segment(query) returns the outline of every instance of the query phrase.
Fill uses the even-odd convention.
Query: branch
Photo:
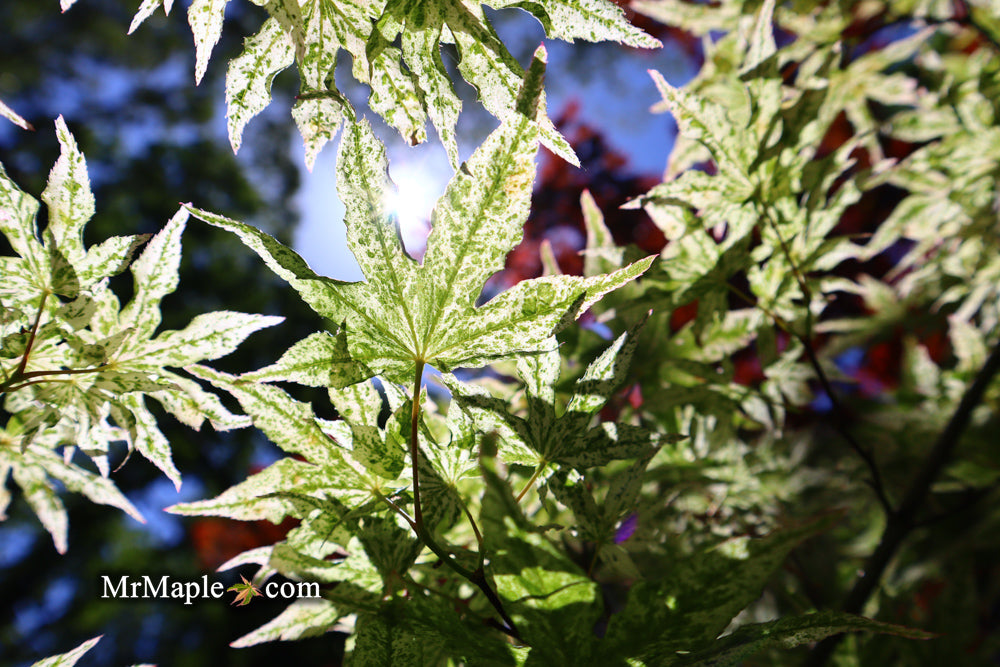
[[[847,596],[843,605],[843,612],[859,614],[875,590],[883,574],[903,541],[916,525],[916,516],[926,499],[934,482],[951,458],[961,436],[968,425],[973,410],[981,401],[990,383],[1000,370],[1000,341],[964,395],[948,423],[939,436],[910,485],[899,508],[890,515],[878,546],[865,563],[862,573]],[[824,665],[844,636],[836,635],[820,642],[809,655],[804,664],[808,667],[819,667]]]

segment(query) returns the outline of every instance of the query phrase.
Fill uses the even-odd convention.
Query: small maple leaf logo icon
[[[261,590],[241,575],[242,583],[235,584],[227,589],[227,591],[233,591],[237,593],[236,597],[231,605],[239,604],[241,607],[247,604],[256,596],[261,595]]]

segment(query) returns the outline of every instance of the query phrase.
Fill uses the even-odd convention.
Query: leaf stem
[[[13,377],[18,378],[23,377],[38,331],[45,304],[50,292],[46,289],[41,296],[38,309],[27,344],[20,363]]]
[[[485,564],[485,553],[484,540],[477,524],[467,506],[462,502],[462,508],[468,519],[474,532],[477,541],[479,556],[478,568],[482,569]]]
[[[44,307],[49,293],[46,289],[41,296],[38,309],[23,353],[20,361],[17,367],[10,376],[5,378],[4,382],[0,386],[0,395],[9,391],[15,388],[20,388],[27,385],[14,386],[23,379],[28,376],[25,372],[40,324],[41,318],[44,312]]]
[[[546,460],[537,465],[531,477],[528,481],[526,485],[521,491],[515,499],[515,503],[519,503],[522,499],[535,483],[543,470],[549,464]]]
[[[507,634],[518,641],[522,640],[515,624],[506,611],[500,598],[490,585],[485,575],[485,554],[482,536],[468,509],[463,504],[463,508],[472,525],[479,547],[479,563],[474,571],[463,566],[446,550],[434,540],[423,519],[419,481],[419,458],[420,454],[419,441],[420,395],[425,361],[419,358],[416,362],[413,397],[412,397],[410,450],[413,482],[414,516],[412,520],[396,505],[387,498],[382,498],[408,521],[420,540],[451,569],[478,587],[507,626],[501,629]]]
[[[92,368],[26,371],[30,356],[34,346],[47,299],[51,292],[47,290],[42,293],[36,315],[24,351],[16,369],[0,385],[0,395],[32,385],[48,381],[55,382],[67,382],[56,380],[37,380],[33,378],[44,378],[48,376],[71,375],[101,372],[111,365],[107,364]]]
[[[72,382],[69,380],[34,380],[26,382],[17,385],[0,387],[0,394],[15,391],[31,385],[47,383],[67,383]]]
[[[418,438],[422,376],[425,363],[423,359],[418,359],[416,363],[414,389],[411,404],[411,435],[410,439],[414,505],[414,518],[415,524],[418,529],[423,527],[423,519],[420,492],[419,475],[419,442]]]

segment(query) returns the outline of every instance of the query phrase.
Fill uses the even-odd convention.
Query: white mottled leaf
[[[314,463],[334,465],[342,459],[331,439],[320,428],[310,405],[294,400],[282,389],[269,385],[251,382],[241,382],[239,378],[201,366],[192,366],[187,370],[235,396],[243,409],[253,420],[254,425],[266,434],[270,440],[287,452],[304,456]]]
[[[609,0],[540,0],[530,3],[522,3],[517,0],[489,0],[486,4],[497,9],[516,6],[528,11],[541,21],[549,38],[573,42],[576,38],[592,42],[611,41],[639,48],[661,48],[661,42],[628,23],[621,8]]]
[[[177,388],[158,392],[153,395],[165,409],[186,425],[198,431],[207,417],[216,431],[223,431],[250,426],[253,422],[248,416],[232,414],[221,402],[218,396],[203,390],[199,384],[187,378],[171,375],[171,381]]]
[[[229,354],[253,332],[275,325],[283,321],[283,317],[241,313],[229,311],[217,311],[196,316],[187,327],[181,330],[164,332],[144,347],[137,355],[144,365],[182,367],[199,361],[216,359]]]
[[[14,111],[2,101],[0,101],[0,116],[3,116],[23,129],[30,130],[34,129],[32,125]]]
[[[152,463],[164,473],[174,484],[175,488],[179,490],[181,486],[181,476],[173,462],[171,449],[168,441],[159,429],[155,419],[145,406],[144,401],[141,395],[130,395],[123,398],[122,403],[135,418],[135,423],[132,429],[132,445],[141,455]]]
[[[177,287],[181,252],[181,235],[189,216],[186,210],[180,209],[171,219],[164,228],[149,241],[139,258],[133,263],[131,269],[134,285],[134,296],[127,306],[120,312],[120,323],[123,328],[133,327],[135,329],[134,340],[141,340],[149,337],[159,325],[161,318],[159,304],[164,296],[174,291]]]
[[[33,663],[32,667],[73,667],[81,657],[97,644],[103,635],[99,635],[81,644],[71,651],[61,654],[48,657]]]
[[[518,113],[512,113],[456,175],[432,216],[433,228],[422,268],[403,251],[396,222],[386,207],[386,190],[390,188],[384,149],[365,120],[349,126],[338,155],[338,188],[346,209],[347,241],[365,276],[366,282],[348,283],[318,278],[299,256],[269,236],[246,225],[191,208],[198,217],[234,232],[276,272],[291,284],[318,313],[339,324],[346,323],[347,350],[354,359],[391,381],[409,382],[418,360],[444,370],[463,365],[478,366],[506,356],[538,351],[555,331],[565,326],[606,293],[637,277],[653,262],[652,256],[612,274],[592,277],[558,276],[523,282],[479,308],[475,303],[489,275],[503,267],[504,257],[519,242],[530,203],[545,52],[539,49],[528,73]]]
[[[229,645],[234,648],[243,648],[270,641],[283,640],[288,641],[321,635],[327,631],[342,615],[332,603],[324,599],[302,599],[295,601],[276,617],[264,625],[238,639]]]
[[[88,249],[86,255],[77,265],[77,276],[81,287],[86,287],[106,277],[117,275],[127,268],[136,250],[152,236],[148,234],[112,237]]]
[[[745,131],[730,119],[724,108],[713,102],[672,86],[656,70],[650,70],[650,74],[675,119],[682,134],[705,145],[719,164],[719,170],[740,190],[730,193],[730,198],[734,200],[749,196],[753,189],[746,172],[749,161],[739,148],[744,143],[741,133]]]
[[[361,364],[351,358],[347,348],[346,332],[342,330],[335,336],[325,333],[315,333],[297,343],[287,350],[276,363],[262,369],[241,375],[240,380],[260,382],[291,381],[314,387],[344,387],[372,375]]]
[[[78,466],[66,463],[63,458],[52,451],[39,447],[31,447],[25,453],[26,460],[43,468],[52,477],[62,482],[68,490],[81,494],[95,503],[119,508],[140,523],[145,523],[144,517],[122,493],[110,479],[90,472]]]
[[[193,0],[188,10],[188,21],[194,37],[196,49],[196,69],[195,73],[196,83],[200,82],[207,68],[211,53],[221,36],[225,8],[229,0]]]
[[[65,508],[46,476],[44,469],[37,465],[22,465],[14,465],[13,472],[13,478],[15,482],[22,490],[25,499],[46,530],[51,536],[56,549],[60,554],[65,553],[67,549],[68,520]]]
[[[164,510],[170,513],[189,516],[217,516],[246,521],[266,520],[278,525],[286,516],[294,515],[296,507],[295,501],[274,492],[278,490],[292,491],[309,496],[322,497],[330,487],[323,468],[289,458],[284,458],[235,486],[228,489],[214,499],[176,504]]]
[[[83,243],[83,228],[94,214],[95,206],[85,160],[63,118],[59,116],[56,121],[56,131],[60,146],[60,155],[50,173],[47,185],[41,196],[42,201],[47,205],[49,222],[46,230],[47,246],[55,245],[59,252],[75,265],[85,254]]]
[[[294,46],[291,37],[275,19],[268,19],[257,34],[245,40],[243,53],[229,63],[226,79],[226,100],[230,143],[235,153],[241,145],[243,131],[249,120],[262,111],[271,100],[270,88],[275,76],[294,62]]]

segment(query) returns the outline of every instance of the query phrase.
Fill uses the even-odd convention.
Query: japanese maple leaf
[[[250,602],[253,598],[261,594],[260,589],[241,575],[242,582],[233,585],[226,590],[231,591],[238,593],[237,594],[231,605],[235,605],[244,606]]]
[[[412,382],[415,370],[427,363],[441,370],[481,366],[500,358],[538,352],[551,346],[550,335],[577,317],[604,294],[641,275],[653,261],[652,256],[610,274],[591,277],[549,276],[522,282],[479,307],[476,303],[489,276],[503,268],[505,256],[521,241],[523,225],[528,216],[539,136],[540,103],[545,51],[540,47],[525,79],[517,107],[454,176],[432,214],[432,228],[422,265],[409,256],[403,249],[396,220],[386,206],[387,194],[393,187],[388,178],[385,151],[365,120],[351,125],[346,131],[338,154],[338,192],[346,207],[347,241],[367,280],[351,284],[317,276],[299,256],[262,232],[237,221],[189,207],[193,214],[209,223],[233,231],[321,315],[344,326],[349,356],[367,372],[331,373],[331,384],[342,385],[376,374],[395,382]]]

